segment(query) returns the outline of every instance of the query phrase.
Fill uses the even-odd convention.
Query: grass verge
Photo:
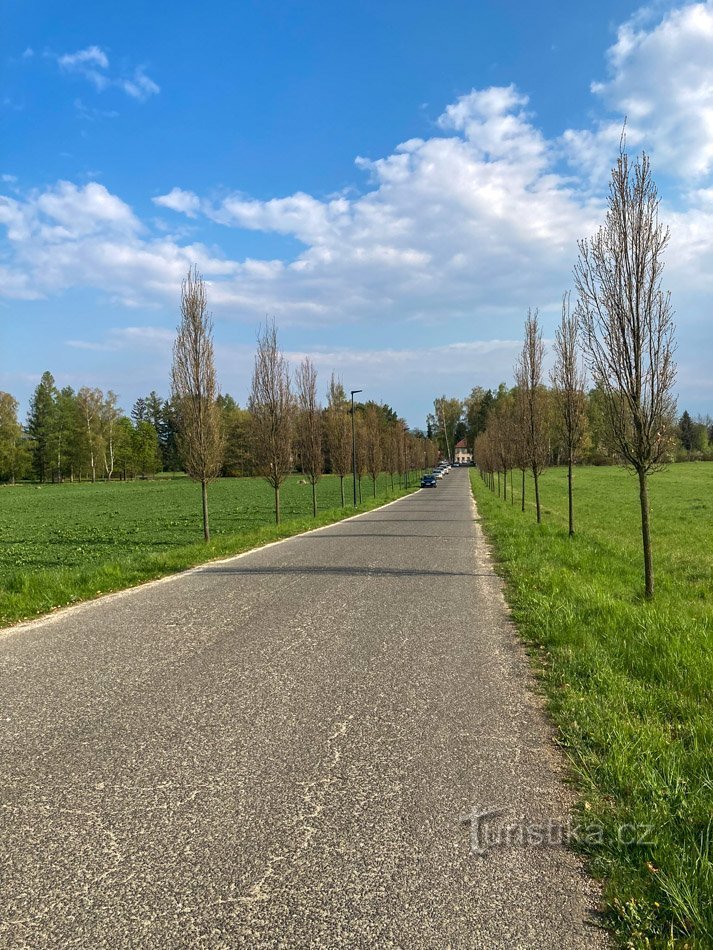
[[[543,478],[544,524],[537,527],[530,504],[522,514],[516,480],[515,504],[496,497],[472,471],[472,485],[487,536],[491,539],[515,621],[531,649],[580,794],[579,817],[584,825],[598,831],[577,844],[588,856],[591,872],[604,879],[608,921],[621,947],[713,947],[713,691],[713,557],[710,540],[713,523],[713,466],[678,465],[651,479],[657,595],[654,603],[644,603],[636,486],[626,472],[610,469],[583,469],[577,472],[575,506],[579,527],[574,539],[567,536],[566,474],[554,469]]]

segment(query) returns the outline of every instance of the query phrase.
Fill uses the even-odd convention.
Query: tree
[[[181,320],[174,345],[171,375],[172,398],[176,407],[180,452],[187,474],[201,485],[204,538],[207,543],[210,539],[208,504],[208,484],[218,476],[222,458],[222,438],[219,409],[216,402],[218,391],[214,362],[214,350],[212,336],[212,320],[207,311],[207,297],[205,284],[195,265],[183,280],[181,290]]]
[[[490,449],[494,466],[498,473],[502,470],[504,479],[503,492],[503,498],[507,501],[507,475],[516,461],[516,439],[513,398],[508,395],[500,399],[495,403],[489,418],[490,419],[487,431],[490,437]]]
[[[284,356],[279,350],[275,323],[266,321],[264,328],[259,335],[248,408],[251,414],[251,432],[254,457],[257,469],[273,488],[274,493],[276,525],[280,523],[280,488],[292,470],[292,447],[294,428],[294,404],[288,364]]]
[[[0,479],[14,484],[17,479],[25,477],[30,470],[32,461],[27,439],[17,417],[18,403],[9,393],[0,392]]]
[[[568,505],[569,537],[574,536],[573,481],[573,467],[577,453],[581,446],[583,440],[586,422],[585,375],[580,360],[578,320],[575,315],[571,313],[569,293],[563,296],[561,323],[556,331],[554,346],[555,362],[550,376],[555,396],[555,406],[567,459],[568,473]]]
[[[57,395],[54,378],[50,372],[46,371],[43,375],[31,398],[27,424],[27,431],[32,440],[33,471],[40,482],[44,482],[53,469],[56,419],[56,407],[55,403]]]
[[[131,419],[136,426],[141,422],[146,421],[148,417],[147,404],[146,399],[142,397],[136,400],[131,411]]]
[[[654,596],[654,579],[647,477],[665,462],[675,408],[672,390],[675,379],[673,314],[669,294],[661,290],[663,255],[671,233],[659,220],[659,199],[647,155],[642,153],[631,169],[623,136],[618,158],[612,173],[605,223],[593,237],[579,242],[579,257],[573,273],[579,298],[578,311],[594,382],[603,389],[609,423],[622,464],[638,475],[646,599]]]
[[[96,482],[96,465],[102,449],[101,438],[101,409],[103,402],[103,395],[100,389],[86,387],[82,387],[77,394],[77,401],[79,412],[81,417],[83,454],[84,459],[88,461],[91,471],[91,481]]]
[[[298,411],[297,418],[297,442],[303,470],[307,476],[312,488],[312,497],[313,517],[317,516],[317,504],[316,487],[323,470],[322,447],[322,428],[321,409],[317,400],[317,376],[314,363],[306,356],[297,369],[296,379]]]
[[[525,323],[525,337],[521,354],[515,368],[515,374],[519,397],[521,401],[520,412],[523,426],[526,457],[534,482],[537,522],[541,524],[541,508],[539,488],[539,477],[544,470],[547,458],[547,433],[545,404],[543,386],[543,372],[544,346],[540,327],[538,310],[529,310]]]
[[[340,482],[341,506],[345,506],[344,487],[344,478],[350,473],[352,466],[352,449],[351,426],[347,398],[342,382],[332,373],[328,393],[328,402],[326,414],[326,426],[327,442],[331,471],[339,476]]]
[[[71,480],[73,481],[81,446],[81,422],[76,395],[71,387],[65,387],[55,396],[55,431],[53,440],[54,464],[57,481],[62,481],[65,474],[69,474]]]
[[[524,514],[526,507],[526,473],[528,468],[527,433],[527,424],[525,400],[518,385],[513,390],[514,401],[512,421],[513,427],[513,465],[521,472],[521,510]]]
[[[433,432],[445,457],[452,460],[456,437],[457,428],[463,413],[463,403],[457,399],[449,399],[444,396],[434,399],[434,413],[430,420]]]
[[[116,421],[114,440],[114,453],[115,465],[121,476],[125,481],[129,476],[134,477],[137,469],[136,452],[136,439],[135,430],[130,418],[123,416]]]
[[[231,396],[226,394],[219,396],[218,403],[221,413],[224,449],[221,475],[231,477],[253,475],[252,464],[249,448],[250,434],[250,413],[245,409],[241,408]]]
[[[679,436],[682,446],[686,451],[691,452],[694,445],[694,424],[688,411],[684,411],[678,423],[679,431]]]
[[[487,429],[489,413],[496,399],[491,389],[486,390],[478,386],[473,388],[469,396],[465,399],[464,404],[466,431],[466,438],[469,445],[473,445],[475,438]]]
[[[373,489],[373,497],[376,498],[376,483],[382,468],[382,449],[381,422],[378,407],[371,402],[366,404],[364,415],[365,455],[366,468],[372,479]]]
[[[104,468],[107,476],[107,480],[111,480],[114,471],[115,459],[115,449],[116,427],[118,421],[121,416],[121,411],[117,408],[118,396],[110,390],[106,395],[102,403],[100,410]]]
[[[137,424],[133,434],[131,452],[127,451],[127,457],[130,465],[144,477],[153,477],[161,465],[158,437],[155,428],[147,419]]]

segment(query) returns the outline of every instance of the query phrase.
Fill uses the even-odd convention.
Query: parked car
[[[420,484],[422,488],[429,487],[437,487],[437,478],[433,475],[424,475],[421,479]]]

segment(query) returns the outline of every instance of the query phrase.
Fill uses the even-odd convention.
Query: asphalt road
[[[560,760],[474,515],[466,470],[454,470],[439,484],[370,514],[242,556],[56,614],[51,618],[0,633],[0,946],[41,948],[324,947],[590,948],[607,945],[595,911],[599,895],[574,854],[557,843],[571,803]],[[491,809],[500,814],[469,822],[467,817]]]

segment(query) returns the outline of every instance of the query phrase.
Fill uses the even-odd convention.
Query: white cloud
[[[95,44],[73,53],[66,53],[56,58],[61,69],[66,73],[78,75],[87,80],[100,92],[110,87],[119,88],[132,98],[143,101],[160,92],[160,87],[145,72],[144,67],[138,67],[131,76],[111,76],[109,72],[110,64],[107,53]]]
[[[627,142],[630,148],[644,147],[651,152],[656,170],[685,180],[699,178],[713,171],[713,0],[681,6],[667,13],[660,21],[652,23],[652,12],[646,8],[619,28],[616,42],[608,52],[609,78],[592,84],[592,91],[618,118],[599,121],[593,130],[570,131],[565,135],[564,143],[577,167],[584,168],[600,180],[608,173],[621,132],[623,116],[627,116]]]
[[[111,329],[105,339],[100,341],[71,339],[66,341],[67,346],[76,349],[92,351],[109,352],[127,349],[155,350],[162,354],[170,350],[176,333],[165,328],[152,326],[131,326]]]
[[[200,199],[194,193],[175,187],[168,194],[156,197],[152,199],[156,205],[185,214],[189,217],[195,217],[200,209],[201,205]]]
[[[109,61],[105,51],[94,45],[72,54],[64,54],[58,58],[58,63],[63,69],[72,70],[81,70],[91,66],[96,66],[102,69],[108,69],[109,65]]]
[[[160,93],[160,86],[146,75],[142,68],[138,68],[131,79],[123,79],[117,80],[117,84],[121,88],[130,96],[140,101],[144,101],[151,96]]]
[[[11,278],[0,283],[0,294],[10,297],[48,296],[72,287],[92,287],[129,306],[145,306],[175,299],[180,282],[191,264],[196,262],[207,276],[223,277],[237,273],[241,265],[223,260],[200,244],[179,245],[164,238],[152,238],[127,204],[96,181],[82,186],[60,181],[56,186],[24,197],[0,196],[0,224],[6,227],[7,244],[0,259]]]

